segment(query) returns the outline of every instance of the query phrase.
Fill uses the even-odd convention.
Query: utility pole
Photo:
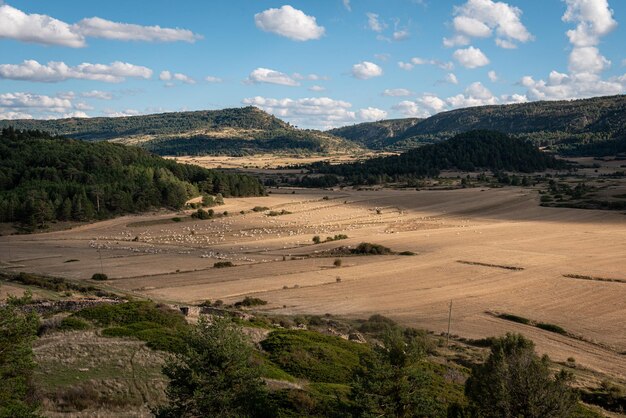
[[[447,335],[446,348],[449,348],[450,331],[451,321],[452,305],[452,301],[451,299],[449,306],[449,311],[448,324]]]

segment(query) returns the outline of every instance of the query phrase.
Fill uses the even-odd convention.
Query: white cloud
[[[190,30],[175,28],[163,28],[159,26],[144,26],[135,24],[121,23],[111,21],[97,17],[83,19],[73,26],[74,31],[84,36],[89,37],[128,41],[170,42],[182,41],[192,43],[197,40],[202,39],[201,35],[195,34]]]
[[[8,93],[0,94],[0,107],[5,108],[34,108],[52,110],[57,110],[61,109],[61,111],[72,108],[72,102],[68,99],[28,93],[19,92],[15,93]]]
[[[26,113],[22,112],[4,111],[4,109],[0,108],[0,120],[10,120],[29,119],[33,119],[33,115]]]
[[[298,73],[294,73],[293,75],[292,73],[292,78],[298,80],[308,80],[312,81],[329,80],[329,76],[323,76],[316,74],[311,74],[305,75]]]
[[[478,48],[477,48],[471,46],[465,49],[458,49],[453,53],[453,57],[463,66],[471,69],[484,66],[489,64],[490,62],[484,53]]]
[[[62,118],[89,118],[90,116],[86,113],[83,111],[74,111],[76,112],[72,112],[63,114]]]
[[[255,23],[258,28],[264,31],[273,33],[298,41],[304,41],[318,39],[324,35],[325,31],[324,27],[317,25],[315,17],[307,15],[300,10],[296,9],[289,5],[284,5],[279,9],[271,8],[255,15]]]
[[[497,73],[493,70],[490,70],[487,75],[488,75],[489,80],[492,82],[497,82],[499,78],[498,77]]]
[[[387,53],[382,53],[384,54],[375,54],[374,57],[379,60],[382,61],[387,61],[391,56],[391,55]],[[626,64],[626,59],[624,61]],[[624,65],[626,65],[625,63]]]
[[[85,40],[83,35],[75,32],[71,26],[66,23],[48,16],[39,14],[27,14],[17,9],[5,4],[0,6],[0,38],[14,39],[19,41],[37,43],[49,45],[58,45],[76,48],[86,46]]]
[[[374,63],[366,61],[356,64],[352,68],[352,73],[353,77],[363,80],[383,75],[383,71],[381,67]]]
[[[251,72],[246,82],[255,84],[260,83],[265,83],[281,85],[288,86],[299,86],[300,83],[288,75],[284,73],[277,71],[265,68],[257,68]]]
[[[168,81],[172,79],[172,75],[170,71],[165,70],[160,73],[159,78],[162,81]]]
[[[456,34],[451,38],[444,38],[444,45],[448,47],[468,45],[472,37],[486,38],[496,34],[496,45],[507,49],[515,48],[515,42],[528,42],[534,38],[521,21],[522,10],[503,2],[488,0],[469,0],[461,6],[455,6],[453,11],[454,15],[453,24]]]
[[[194,84],[197,82],[191,77],[189,77],[189,76],[182,73],[175,73],[173,76],[174,79],[182,82],[186,84]]]
[[[386,111],[370,107],[353,111],[351,103],[326,97],[293,99],[289,98],[280,99],[268,98],[258,96],[243,99],[242,103],[246,105],[253,105],[278,117],[289,121],[295,125],[323,129],[327,129],[357,122],[376,120],[386,117]]]
[[[308,90],[315,92],[321,92],[326,90],[326,88],[322,86],[316,85],[314,85],[308,88]]]
[[[348,11],[352,11],[351,4],[350,5],[350,0],[343,0],[343,4],[344,6]]]
[[[403,61],[398,62],[398,66],[403,69],[408,71],[413,69],[416,65],[433,65],[438,67],[444,70],[449,71],[453,69],[455,65],[451,62],[443,62],[438,60],[430,59],[425,59],[418,57],[414,57],[410,59],[410,62],[401,62]]]
[[[83,63],[76,66],[69,66],[63,62],[49,62],[45,66],[34,60],[26,60],[20,64],[4,64],[0,65],[0,78],[7,79],[32,81],[41,82],[58,82],[70,79],[82,79],[115,83],[124,81],[127,78],[138,78],[149,79],[152,75],[152,70],[146,67],[131,64],[117,61],[108,65],[100,64]]]
[[[443,81],[446,83],[453,84],[455,85],[458,84],[458,80],[455,74],[453,73],[448,73],[444,79]]]
[[[222,83],[223,81],[223,79],[218,77],[212,76],[207,76],[203,79],[207,82],[212,83]]]
[[[162,28],[158,26],[144,26],[140,25],[114,22],[97,17],[87,18],[72,25],[46,15],[25,13],[8,5],[4,5],[0,4],[0,38],[5,38],[48,45],[56,45],[72,47],[84,47],[86,44],[85,37],[91,37],[130,41],[130,40],[145,41],[175,42],[177,41],[194,42],[203,37],[185,29],[173,28]]]
[[[383,31],[387,26],[384,22],[380,22],[379,17],[379,15],[374,13],[369,12],[366,15],[368,19],[368,28],[373,31],[379,33]]]
[[[613,12],[609,7],[607,0],[565,0],[567,7],[566,13],[562,16],[562,20],[566,22],[578,22],[576,29],[567,31],[567,35],[571,43],[576,47],[585,47],[597,45],[601,36],[605,36],[617,27],[617,23],[613,18]]]
[[[113,94],[109,92],[102,91],[96,90],[92,90],[90,91],[81,93],[81,97],[88,98],[98,99],[103,100],[112,100],[113,98]]]
[[[399,30],[393,32],[392,37],[394,41],[399,41],[406,40],[409,38],[410,34],[407,30]]]
[[[377,108],[371,107],[366,107],[368,108],[361,109],[356,112],[357,118],[363,121],[375,121],[380,120],[386,118],[388,113],[385,111]]]
[[[385,89],[382,94],[383,96],[394,97],[400,97],[409,96],[413,93],[410,90],[402,88],[398,88],[394,89]]]
[[[112,109],[103,109],[103,114],[108,117],[121,117],[136,116],[141,114],[142,113],[135,109],[126,109],[121,111],[117,111]]]
[[[457,46],[466,46],[470,44],[470,39],[465,36],[461,35],[456,35],[451,38],[448,38],[444,37],[443,40],[443,45],[448,48],[454,47]]]
[[[617,23],[613,18],[613,12],[609,7],[607,0],[565,0],[567,8],[562,18],[563,21],[577,23],[576,29],[567,31],[568,38],[573,47],[569,57],[569,75],[553,70],[545,80],[536,80],[532,77],[528,76],[522,78],[521,83],[527,90],[526,96],[533,100],[559,100],[591,97],[596,96],[622,94],[626,89],[626,76],[603,79],[600,74],[611,65],[610,61],[601,54],[597,46],[600,42],[600,38],[608,34],[617,27]]]

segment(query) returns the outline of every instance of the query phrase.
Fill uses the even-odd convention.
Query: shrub
[[[202,220],[206,220],[212,218],[212,214],[211,214],[205,210],[200,208],[196,212],[192,214],[192,217],[195,218]]]
[[[399,253],[397,254],[399,255],[406,256],[410,256],[417,255],[414,252],[410,251],[403,251]]]
[[[232,262],[228,261],[218,261],[220,262],[215,262],[213,266],[215,268],[221,268],[234,267],[234,265]]]
[[[104,281],[108,279],[108,277],[106,274],[102,273],[96,273],[92,275],[91,279],[93,280],[100,281]]]
[[[374,255],[383,255],[390,254],[393,252],[389,248],[379,244],[365,243],[361,243],[354,249],[352,251],[353,254]]]
[[[248,307],[266,305],[268,302],[262,299],[258,298],[250,297],[246,296],[243,300],[235,303],[236,308],[237,307],[241,306]]]
[[[321,242],[321,238],[317,235],[312,238],[312,242],[315,244],[319,244]]]
[[[505,314],[501,314],[497,315],[498,317],[499,318],[527,325],[531,323],[529,319],[515,315],[511,314],[509,314],[503,313]]]
[[[173,220],[171,221],[176,222],[180,222],[183,220],[179,217],[175,217],[171,219]]]
[[[544,330],[560,334],[565,335],[567,334],[566,330],[559,326],[554,324],[544,323],[537,323],[536,326],[537,327]]]
[[[338,258],[336,260],[335,258],[333,265],[336,267],[341,267],[342,263],[342,260]]]
[[[395,322],[391,319],[379,314],[375,314],[370,316],[367,320],[363,322],[359,328],[360,332],[377,333],[381,333],[397,326]]]
[[[88,329],[91,327],[88,322],[82,319],[77,317],[70,316],[63,319],[60,323],[58,329],[64,331],[83,330]]]
[[[269,210],[269,208],[264,206],[255,206],[252,210],[252,211],[257,212],[262,212],[268,210]]]

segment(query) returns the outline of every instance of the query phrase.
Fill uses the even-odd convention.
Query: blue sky
[[[626,87],[626,55],[624,51],[626,2],[615,0],[312,0],[288,1],[237,0],[221,1],[78,1],[74,0],[36,1],[0,1],[0,119],[115,116],[186,110],[212,109],[255,105],[301,127],[326,128],[386,118],[423,117],[460,107],[530,101],[568,99],[625,93]]]

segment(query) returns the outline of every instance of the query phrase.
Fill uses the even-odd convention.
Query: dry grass
[[[38,366],[34,380],[37,385],[37,391],[41,397],[45,416],[99,416],[103,417],[126,416],[150,416],[149,408],[165,401],[164,392],[166,381],[160,370],[164,360],[163,354],[150,350],[140,341],[99,337],[93,331],[51,333],[37,340],[35,348],[35,359]]]
[[[127,227],[130,222],[151,222],[171,218],[173,214],[129,216],[55,233],[10,237],[12,255],[25,270],[84,280],[100,270],[97,246],[101,247],[103,269],[110,279],[105,285],[127,293],[166,301],[195,302],[220,299],[229,304],[250,295],[269,301],[264,308],[282,314],[334,314],[362,318],[378,312],[405,325],[446,332],[449,301],[453,300],[452,333],[466,338],[477,339],[509,332],[521,332],[536,341],[539,350],[562,362],[573,356],[579,366],[626,380],[626,342],[623,322],[626,315],[626,287],[592,280],[573,280],[562,276],[567,271],[584,272],[591,277],[620,277],[626,269],[626,223],[623,214],[599,211],[539,207],[537,191],[515,188],[436,191],[353,190],[276,190],[268,197],[228,199],[221,208],[234,215],[209,221]],[[419,253],[419,257],[385,256],[344,258],[339,282],[327,259],[303,256],[333,249],[337,243],[312,244],[312,236],[334,236],[338,233],[350,236],[340,244],[354,247],[361,242],[375,242],[395,250]],[[495,318],[485,311],[512,312],[545,323],[559,324],[568,332],[585,337],[584,341]],[[272,218],[249,210],[257,205],[292,213]],[[231,261],[236,267],[213,270],[214,262]],[[0,236],[0,254],[4,254],[9,241]],[[524,271],[483,266],[524,267]],[[460,264],[456,260],[471,260],[473,264]],[[64,264],[68,258],[81,261]]]

